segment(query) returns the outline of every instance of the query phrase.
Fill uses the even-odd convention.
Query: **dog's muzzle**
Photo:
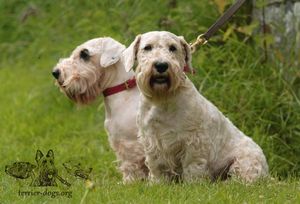
[[[166,72],[169,66],[167,62],[154,62],[154,66],[156,70],[158,73],[162,73]]]
[[[165,84],[165,83],[169,84],[170,82],[169,76],[167,75],[153,75],[152,77],[151,75],[150,83],[153,84]]]
[[[150,85],[153,86],[157,84],[158,85],[162,85],[167,84],[165,85],[170,85],[170,78],[168,72],[169,64],[167,62],[161,61],[155,61],[153,64],[153,71],[152,75],[150,79]]]
[[[58,79],[60,75],[60,70],[58,69],[56,69],[52,71],[52,74],[55,79]]]
[[[170,86],[171,81],[170,80],[169,74],[165,72],[166,73],[161,74],[155,73],[151,76],[150,80],[150,84],[152,88],[153,87],[156,85],[165,85]]]

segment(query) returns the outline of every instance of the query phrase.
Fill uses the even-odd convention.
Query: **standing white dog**
[[[86,42],[79,46],[74,50],[69,58],[62,59],[54,68],[52,74],[56,78],[57,84],[60,88],[69,98],[78,103],[83,104],[87,104],[103,93],[105,97],[104,99],[106,116],[105,121],[105,127],[108,132],[110,145],[115,152],[117,157],[120,162],[120,170],[123,174],[123,182],[129,182],[138,179],[145,179],[148,175],[148,170],[144,163],[145,158],[142,144],[137,141],[137,132],[136,119],[139,97],[139,92],[136,86],[133,72],[126,73],[124,68],[123,61],[120,59],[125,46],[109,37],[93,39]]]
[[[124,51],[125,67],[128,72],[137,60],[136,77],[141,94],[138,117],[139,136],[144,146],[146,157],[146,164],[150,171],[151,179],[155,181],[178,179],[185,181],[195,181],[207,177],[214,178],[226,175],[238,177],[247,182],[251,182],[261,177],[268,175],[268,166],[264,155],[260,147],[250,138],[245,135],[233,125],[231,121],[227,118],[210,102],[201,95],[186,76],[183,70],[187,67],[191,69],[191,60],[190,47],[183,38],[168,32],[160,32],[154,31],[137,36],[134,42]]]

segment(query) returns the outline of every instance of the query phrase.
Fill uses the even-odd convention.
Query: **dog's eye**
[[[173,45],[172,44],[169,48],[170,53],[171,52],[174,52],[178,49]]]
[[[152,46],[150,45],[146,45],[144,48],[145,51],[151,51],[152,50]]]
[[[88,49],[85,49],[81,50],[80,54],[80,58],[86,61],[89,60],[90,57]]]

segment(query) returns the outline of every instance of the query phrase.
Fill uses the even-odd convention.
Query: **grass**
[[[299,182],[294,181],[277,182],[279,181],[266,181],[248,186],[236,182],[220,183],[213,184],[206,182],[199,184],[189,184],[151,185],[143,183],[138,183],[126,186],[118,184],[118,179],[114,178],[107,179],[99,177],[97,185],[95,189],[90,191],[84,201],[87,203],[299,203],[300,199],[299,186]],[[85,189],[84,184],[77,182],[71,188],[72,194],[72,198],[59,197],[51,198],[51,196],[23,198],[17,196],[20,188],[18,185],[12,185],[9,189],[10,194],[14,194],[14,203],[42,203],[46,202],[55,203],[79,203],[83,196]],[[58,189],[61,191],[65,191],[65,189]],[[24,191],[25,187],[20,190]]]
[[[267,203],[300,203],[300,185],[299,181],[300,165],[300,120],[299,83],[292,83],[298,80],[298,67],[286,66],[277,62],[261,63],[262,55],[255,43],[246,42],[232,34],[226,42],[213,41],[194,55],[193,64],[197,71],[196,76],[190,76],[200,92],[210,100],[244,132],[252,137],[263,149],[267,157],[273,179],[262,181],[252,185],[246,185],[235,181],[216,183],[205,182],[198,184],[172,184],[150,185],[146,183],[138,183],[126,186],[118,184],[122,178],[116,169],[115,156],[109,146],[103,126],[104,116],[104,108],[101,97],[90,106],[78,107],[63,96],[54,85],[50,72],[60,57],[66,56],[79,44],[91,38],[99,36],[111,36],[127,45],[133,40],[136,34],[152,30],[169,30],[180,35],[184,35],[188,41],[194,39],[197,34],[204,31],[220,14],[212,2],[202,3],[198,1],[180,2],[174,7],[166,1],[157,0],[151,1],[118,0],[112,1],[44,1],[0,0],[0,48],[2,52],[0,58],[0,151],[1,155],[0,166],[0,203],[80,203],[87,189],[86,185],[82,180],[74,179],[64,171],[62,163],[71,159],[93,168],[92,181],[95,185],[94,189],[89,191],[85,199],[85,203]],[[72,198],[57,197],[53,198],[40,196],[24,197],[19,195],[19,190],[45,190],[45,188],[37,188],[29,187],[30,180],[17,180],[5,174],[4,166],[15,161],[29,161],[33,164],[37,148],[45,153],[50,149],[54,149],[56,166],[63,177],[71,181],[72,185],[69,189],[62,186],[47,189],[53,191],[72,191]],[[294,77],[285,80],[287,67]],[[30,7],[34,11],[24,20],[25,13],[30,13]],[[220,33],[215,39],[223,38]]]

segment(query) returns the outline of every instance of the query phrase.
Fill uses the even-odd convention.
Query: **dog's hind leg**
[[[211,168],[213,173],[212,172],[211,179],[213,182],[218,181],[222,181],[226,180],[230,177],[229,172],[230,168],[235,161],[235,158],[232,158],[225,162],[226,163],[217,169],[212,168],[214,167]]]
[[[248,140],[242,141],[244,142],[241,146],[244,148],[238,148],[236,149],[234,154],[235,160],[233,164],[231,165],[228,173],[233,177],[235,177],[242,180],[243,181],[248,182],[252,182],[256,180],[261,177],[266,177],[268,174],[268,167],[265,156],[259,146],[255,144],[252,140],[246,139]]]

